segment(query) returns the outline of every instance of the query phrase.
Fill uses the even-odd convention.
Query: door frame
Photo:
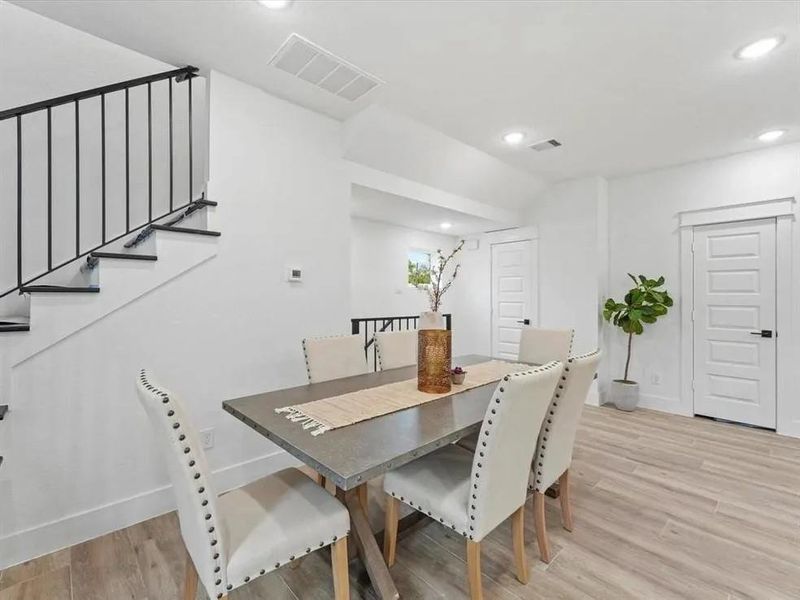
[[[681,393],[673,412],[694,417],[694,328],[692,318],[694,306],[694,264],[693,247],[695,226],[730,223],[772,218],[776,220],[776,371],[776,421],[778,434],[800,436],[800,415],[793,415],[791,400],[792,327],[792,227],[795,211],[795,199],[791,197],[765,201],[684,211],[679,214],[680,251],[681,255],[681,363],[680,367]]]
[[[531,311],[531,325],[538,326],[540,321],[539,314],[540,301],[539,296],[539,254],[538,241],[539,237],[538,228],[534,226],[529,226],[489,232],[486,233],[486,238],[489,248],[489,279],[488,283],[490,291],[489,346],[490,354],[493,354],[494,344],[494,304],[493,281],[494,274],[492,260],[493,246],[506,243],[528,241],[535,242],[532,246],[531,267],[531,275],[532,289],[531,300],[532,304]]]

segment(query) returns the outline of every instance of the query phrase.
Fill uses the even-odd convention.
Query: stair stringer
[[[154,232],[157,261],[149,262],[102,259],[96,268],[99,272],[100,294],[62,293],[46,293],[32,294],[30,300],[31,331],[23,333],[4,333],[0,341],[0,403],[13,405],[11,375],[16,366],[99,320],[216,256],[218,247],[218,239],[163,231]]]

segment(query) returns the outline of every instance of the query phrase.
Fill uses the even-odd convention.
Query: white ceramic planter
[[[612,380],[610,389],[611,401],[619,410],[628,411],[633,411],[637,407],[639,399],[639,383],[632,381]]]
[[[441,313],[437,312],[426,311],[421,313],[418,324],[418,329],[423,330],[428,329],[441,330],[445,330],[445,321],[443,316]]]

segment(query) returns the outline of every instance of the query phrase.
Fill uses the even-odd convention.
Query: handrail
[[[123,90],[128,88],[168,79],[175,77],[177,82],[182,81],[181,75],[185,75],[185,78],[195,77],[199,69],[193,66],[187,66],[155,74],[95,88],[21,106],[0,111],[0,121],[42,110],[101,95]]]

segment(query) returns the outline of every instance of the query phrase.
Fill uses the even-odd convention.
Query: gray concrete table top
[[[352,489],[369,480],[461,438],[478,429],[497,383],[491,383],[407,409],[330,431],[315,437],[299,425],[274,412],[276,408],[318,400],[416,377],[416,365],[400,368],[253,395],[223,402],[225,410],[345,490]],[[452,359],[454,364],[465,366],[487,361],[489,357],[469,355]]]

